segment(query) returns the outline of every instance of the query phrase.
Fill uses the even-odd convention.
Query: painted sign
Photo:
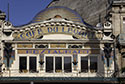
[[[52,33],[57,34],[70,34],[80,39],[99,39],[103,36],[102,35],[101,33],[97,33],[90,31],[84,30],[79,28],[78,30],[78,28],[63,26],[49,26],[45,27],[41,27],[35,28],[31,30],[24,31],[19,33],[14,33],[13,36],[15,39],[36,39],[44,35],[49,34],[54,34]]]
[[[100,49],[95,49],[91,50],[87,49],[45,49],[31,50],[26,50],[20,49],[19,51],[18,49],[18,54],[71,54],[75,53],[80,54],[99,54],[100,53]]]

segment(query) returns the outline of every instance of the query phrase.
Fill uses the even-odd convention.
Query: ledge
[[[31,82],[29,81],[38,82],[82,82],[91,83],[89,82],[96,83],[100,83],[98,82],[103,83],[114,83],[112,84],[116,83],[120,83],[118,82],[123,81],[121,82],[125,81],[125,79],[123,78],[114,78],[108,77],[110,78],[96,77],[0,77],[0,82],[4,83],[19,82]]]

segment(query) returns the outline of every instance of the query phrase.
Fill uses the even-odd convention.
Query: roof
[[[52,6],[54,7],[50,7],[45,9],[41,11],[37,14],[36,15],[33,19],[33,20],[26,24],[18,26],[14,26],[17,27],[22,27],[33,23],[37,23],[46,21],[50,21],[52,19],[59,18],[63,19],[67,21],[71,21],[75,23],[78,23],[83,24],[90,28],[96,28],[94,27],[91,25],[90,25],[84,21],[80,15],[75,11],[69,8],[61,6]]]
[[[32,23],[34,23],[44,21],[49,20],[53,18],[55,18],[55,16],[59,16],[57,17],[61,16],[59,17],[70,21],[81,23],[84,23],[83,19],[81,17],[78,13],[73,10],[66,7],[59,6],[55,6],[53,7],[47,8],[41,11],[35,16],[31,22]]]

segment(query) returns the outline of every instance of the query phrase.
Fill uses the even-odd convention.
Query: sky
[[[32,20],[34,16],[42,10],[46,8],[48,5],[49,4],[50,4],[52,0],[0,0],[0,10],[6,13],[6,16],[8,13],[8,4],[9,2],[9,19],[11,23],[15,26],[20,26],[28,23]],[[8,17],[8,15],[7,17],[6,20]]]

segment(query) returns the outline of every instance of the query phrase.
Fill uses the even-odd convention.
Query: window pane
[[[97,72],[97,57],[90,57],[90,72],[93,72],[91,73],[96,72]]]
[[[88,72],[88,57],[81,57],[81,72]]]
[[[64,57],[64,72],[72,72],[72,68],[71,61],[71,57]]]
[[[55,72],[62,72],[62,57],[55,57]]]
[[[19,69],[22,73],[23,70],[27,70],[27,58],[25,57],[20,57],[19,68]]]
[[[36,62],[36,57],[30,57],[29,62],[29,71],[32,72],[36,72],[36,65],[37,67]]]
[[[46,57],[46,72],[51,72],[49,73],[53,72],[53,57]]]

